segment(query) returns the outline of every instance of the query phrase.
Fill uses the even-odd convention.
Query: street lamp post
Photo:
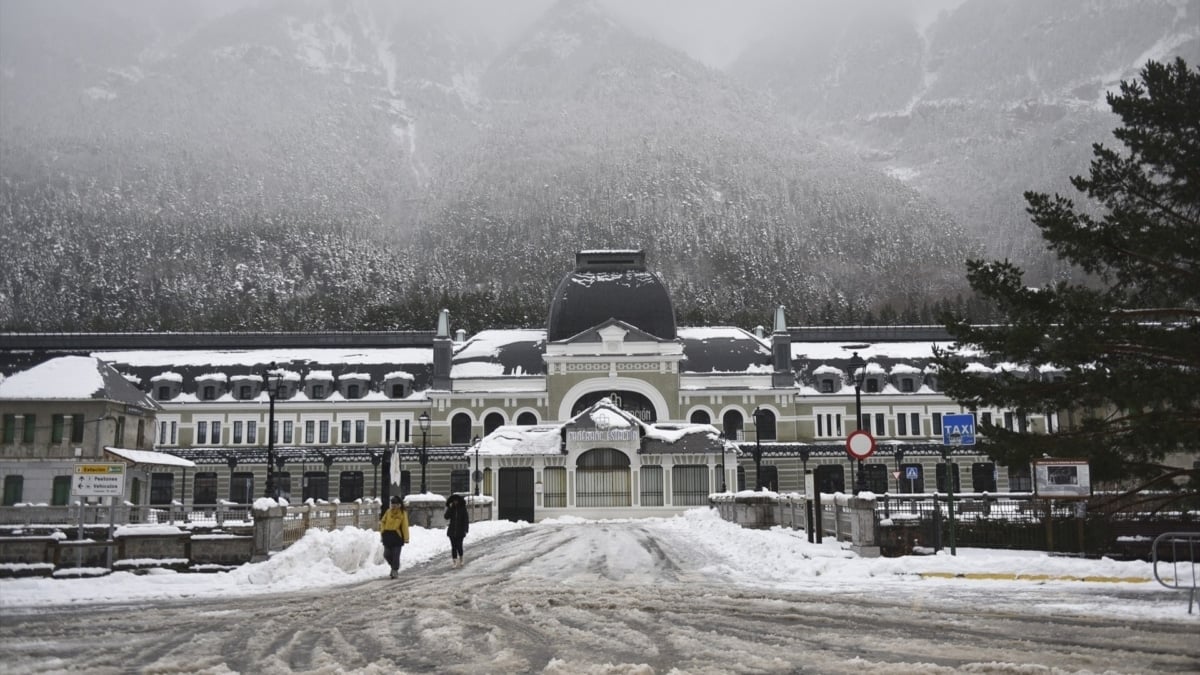
[[[897,448],[894,452],[896,471],[896,485],[897,493],[902,493],[901,484],[901,475],[902,471],[901,467],[901,463],[905,454],[903,449]]]
[[[751,414],[755,421],[756,441],[754,452],[754,458],[756,473],[755,491],[760,491],[763,485],[761,467],[761,460],[762,452],[760,440],[761,436],[761,416],[766,412],[756,407]]]
[[[956,527],[954,507],[954,491],[957,474],[956,464],[951,461],[951,456],[954,450],[962,445],[962,434],[954,431],[950,436],[950,447],[943,447],[942,453],[945,464],[944,474],[946,483],[947,500],[949,524],[949,540],[951,555],[956,555]]]
[[[428,433],[430,426],[430,418],[427,412],[423,411],[418,418],[419,425],[422,435],[422,447],[419,459],[421,468],[421,493],[427,493],[427,489],[426,470],[428,458],[427,453],[427,443]]]
[[[370,459],[373,469],[373,482],[372,497],[378,498],[379,494],[378,489],[378,471],[382,462],[383,456],[372,451],[370,452]]]
[[[855,401],[856,421],[855,426],[856,430],[861,430],[862,424],[861,401],[861,389],[865,376],[865,369],[866,363],[855,351],[848,364],[850,368],[855,390]],[[868,489],[865,473],[865,468],[862,459],[857,459],[858,469],[857,478],[854,483],[854,494],[858,494]],[[850,469],[854,472],[854,465],[852,460]]]
[[[269,400],[269,405],[267,431],[267,448],[266,481],[264,496],[276,500],[279,496],[276,488],[275,471],[275,453],[274,449],[275,437],[275,404],[281,380],[281,374],[275,368],[275,363],[271,363],[270,368],[262,372],[263,385]]]
[[[480,490],[482,478],[482,474],[479,468],[479,452],[481,441],[480,436],[475,436],[472,441],[474,446],[475,463],[474,470],[472,477],[474,485],[474,489],[473,493],[476,497],[480,496]]]

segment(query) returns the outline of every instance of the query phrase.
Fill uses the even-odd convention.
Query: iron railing
[[[1188,591],[1188,613],[1192,614],[1192,608],[1196,601],[1200,576],[1200,532],[1168,532],[1160,535],[1153,542],[1152,551],[1153,571],[1156,580],[1166,588]],[[1164,578],[1160,573],[1160,562],[1164,567],[1169,562],[1171,567],[1171,578]]]

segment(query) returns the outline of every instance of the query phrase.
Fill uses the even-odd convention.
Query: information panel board
[[[74,474],[72,482],[72,495],[79,496],[123,496],[126,464],[121,463],[79,463],[74,466]]]

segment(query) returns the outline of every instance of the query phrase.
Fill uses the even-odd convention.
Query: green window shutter
[[[15,441],[15,415],[11,414],[4,414],[2,420],[3,432],[3,442],[10,444]]]
[[[23,443],[32,444],[35,438],[36,422],[36,415],[28,414],[24,416],[24,426],[22,440]]]
[[[8,475],[4,477],[3,490],[3,501],[0,505],[7,506],[12,506],[22,501],[23,491],[23,475]]]
[[[52,417],[51,442],[54,444],[61,444],[64,438],[65,416],[61,414],[54,414]]]
[[[85,416],[82,414],[72,414],[71,438],[71,442],[76,443],[82,443],[84,439],[84,432]]]
[[[72,476],[65,475],[63,476],[55,476],[53,481],[51,506],[64,506],[69,504],[70,497]]]

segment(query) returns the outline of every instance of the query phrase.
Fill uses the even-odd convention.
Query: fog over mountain
[[[0,269],[0,329],[429,329],[438,307],[451,306],[458,325],[542,325],[549,290],[580,248],[641,247],[672,289],[681,322],[766,323],[775,304],[787,305],[791,322],[931,321],[933,309],[961,302],[965,257],[1012,256],[1043,276],[1056,274],[1023,212],[1022,190],[1069,191],[1068,176],[1085,172],[1092,142],[1106,141],[1115,122],[1102,95],[1152,58],[1200,60],[1200,0],[941,0],[821,2],[705,0],[335,1],[6,0],[0,3],[0,244],[13,258]]]

